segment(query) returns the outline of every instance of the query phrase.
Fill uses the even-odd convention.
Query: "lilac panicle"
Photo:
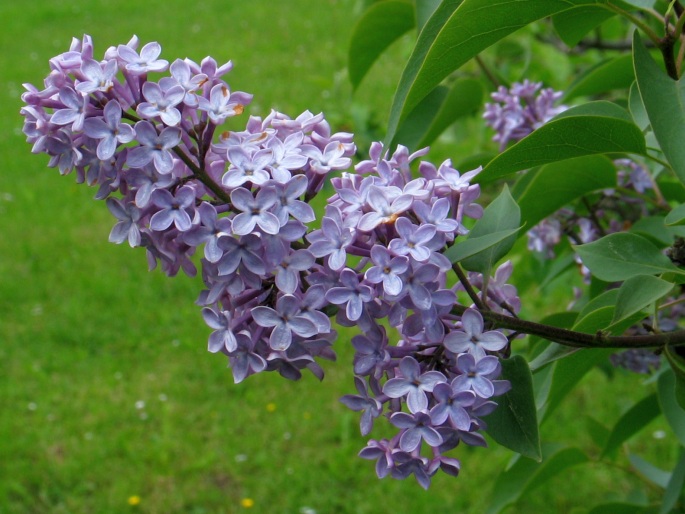
[[[34,153],[48,153],[50,166],[65,174],[75,171],[77,181],[98,187],[97,199],[104,199],[115,220],[109,241],[145,247],[149,267],[173,276],[180,272],[193,276],[199,264],[204,287],[196,300],[208,330],[207,350],[227,356],[236,383],[262,371],[277,371],[286,378],[299,379],[305,369],[321,379],[324,372],[318,361],[335,359],[334,343],[339,345],[330,318],[362,332],[352,338],[354,383],[358,394],[342,396],[341,402],[360,414],[360,432],[369,435],[376,419],[388,419],[397,432],[390,439],[370,440],[359,456],[376,461],[377,476],[415,477],[426,489],[437,470],[457,475],[460,462],[446,455],[460,443],[484,446],[482,417],[497,405],[491,400],[507,390],[498,357],[509,341],[503,332],[487,330],[476,308],[461,309],[445,250],[467,233],[464,220],[481,217],[480,186],[471,183],[481,169],[458,171],[449,159],[437,166],[421,159],[429,149],[412,152],[401,145],[392,153],[380,143],[372,143],[369,158],[351,168],[356,149],[352,134],[333,131],[323,114],[306,111],[294,118],[273,110],[266,117],[250,116],[242,129],[235,124],[253,95],[231,89],[225,78],[234,64],[219,64],[209,56],[200,61],[162,59],[158,42],[142,44],[135,35],[127,44],[110,47],[98,61],[89,35],[50,61],[51,71],[42,88],[25,84],[24,131]],[[485,281],[476,273],[468,278],[492,309],[517,311],[519,304],[515,289],[507,283],[513,268],[507,262]],[[323,190],[333,190],[319,224],[310,202]],[[525,108],[549,114],[555,96],[546,93]],[[222,130],[220,126],[231,117],[234,130]],[[530,85],[515,93],[525,99]],[[647,187],[638,175],[630,179]],[[167,74],[153,81],[149,74]]]

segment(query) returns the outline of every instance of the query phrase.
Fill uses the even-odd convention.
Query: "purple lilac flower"
[[[435,447],[439,446],[442,442],[442,438],[433,426],[432,421],[428,413],[421,411],[410,414],[401,411],[395,413],[390,417],[390,422],[397,427],[403,430],[400,440],[400,448],[406,452],[411,452],[418,448],[423,440],[429,445]]]
[[[310,320],[300,314],[300,307],[299,302],[295,296],[291,295],[283,295],[277,300],[275,309],[270,307],[262,306],[255,307],[252,311],[252,315],[256,323],[263,327],[273,327],[269,341],[271,348],[282,351],[287,349],[291,345],[293,333],[303,337],[310,337],[317,334],[317,328]]]
[[[277,202],[277,197],[273,189],[260,189],[255,198],[250,191],[241,187],[232,191],[231,196],[231,200],[235,208],[241,211],[233,220],[232,228],[234,233],[238,235],[244,235],[248,234],[254,230],[256,226],[268,234],[278,234],[280,227],[280,223],[277,217],[273,213],[268,210]]]
[[[477,310],[471,308],[466,310],[462,316],[462,330],[456,330],[451,332],[445,337],[444,344],[447,349],[456,354],[467,352],[473,355],[476,360],[480,360],[486,356],[486,351],[498,351],[504,348],[508,343],[506,336],[498,331],[489,331],[483,332],[484,328],[483,318]]]
[[[194,212],[195,200],[196,196],[194,190],[188,186],[184,186],[174,195],[165,189],[158,189],[151,195],[151,202],[161,209],[153,215],[150,220],[150,229],[157,231],[163,231],[173,224],[179,231],[184,232],[190,229],[192,225],[191,217],[189,211]]]
[[[402,194],[399,189],[391,187],[384,187],[370,186],[368,193],[368,205],[372,210],[361,217],[358,227],[359,229],[367,232],[372,230],[380,224],[385,223],[394,222],[398,215],[410,208],[413,199],[410,195]]]
[[[153,124],[148,121],[138,121],[134,127],[137,141],[143,145],[133,148],[127,155],[127,164],[132,167],[140,168],[153,161],[155,167],[159,173],[166,174],[172,171],[174,165],[172,156],[170,150],[178,145],[181,139],[181,130],[175,127],[166,127],[158,134]]]
[[[224,349],[231,353],[237,350],[237,340],[231,328],[231,322],[232,316],[229,311],[221,311],[219,314],[212,309],[204,308],[202,312],[203,317],[207,325],[215,331],[209,336],[208,349],[210,352],[215,353]]]
[[[231,164],[227,172],[223,175],[222,180],[223,185],[230,189],[236,188],[248,182],[258,185],[263,185],[272,178],[266,169],[272,158],[272,152],[267,149],[258,150],[252,154],[248,153],[244,148],[237,146],[228,149],[228,158]]]
[[[457,369],[462,373],[452,380],[452,389],[463,391],[472,390],[481,398],[487,399],[494,395],[495,389],[491,379],[500,375],[501,371],[501,366],[498,359],[493,356],[487,356],[479,360],[469,353],[465,353],[457,355]]]
[[[86,80],[76,83],[75,88],[80,94],[89,94],[98,91],[107,93],[114,85],[118,68],[116,60],[108,60],[103,65],[91,59],[83,59],[81,66],[81,72]]]
[[[51,117],[50,122],[56,125],[71,125],[71,130],[75,132],[82,130],[89,105],[89,97],[85,95],[80,94],[70,87],[63,87],[59,92],[59,100],[64,106],[64,108],[56,110]]]
[[[141,236],[138,224],[141,216],[140,211],[134,204],[130,203],[125,204],[119,200],[109,197],[106,202],[110,211],[119,221],[112,229],[108,241],[119,244],[128,239],[130,247],[140,246],[141,242]]]
[[[398,255],[409,255],[418,262],[426,262],[430,258],[431,250],[427,245],[433,238],[436,233],[436,227],[429,224],[423,224],[418,227],[414,225],[406,218],[403,217],[396,220],[395,227],[400,237],[392,240],[388,247],[391,251]]]
[[[139,54],[131,46],[125,45],[119,45],[117,48],[117,54],[125,64],[125,69],[136,74],[142,74],[150,72],[160,72],[166,70],[168,65],[168,61],[158,58],[161,53],[161,47],[157,42],[152,42],[144,45]]]
[[[429,371],[422,374],[420,366],[414,358],[410,357],[405,357],[400,361],[399,368],[402,376],[388,380],[383,388],[383,392],[392,398],[399,398],[407,395],[407,405],[412,413],[416,413],[427,410],[428,405],[428,400],[426,392],[432,392],[434,387],[439,383],[447,381],[445,377],[442,373],[435,371]]]
[[[431,421],[435,424],[440,425],[448,421],[454,428],[464,431],[468,431],[471,426],[471,417],[468,410],[474,404],[476,397],[473,392],[461,390],[454,386],[454,380],[451,385],[446,383],[440,383],[435,386],[433,390],[433,396],[437,402],[435,406],[430,410],[430,415]]]
[[[210,91],[209,99],[203,97],[199,97],[198,102],[198,109],[207,113],[212,123],[219,125],[223,123],[228,117],[232,117],[241,114],[244,109],[244,105],[237,101],[232,101],[230,89],[222,84],[216,84]]]
[[[89,118],[84,121],[84,131],[86,135],[94,139],[100,139],[97,148],[97,157],[103,161],[112,158],[119,143],[123,144],[131,142],[135,137],[135,130],[129,125],[121,122],[122,110],[120,105],[116,99],[108,102],[104,109],[102,118]]]
[[[326,294],[326,299],[333,304],[338,305],[346,305],[346,311],[347,318],[351,321],[355,321],[359,319],[363,312],[363,304],[372,300],[373,296],[373,290],[368,285],[360,284],[356,273],[348,268],[344,268],[340,274],[340,286],[329,289]]]
[[[382,410],[382,406],[380,402],[369,395],[366,382],[362,378],[355,376],[355,385],[360,395],[345,395],[339,400],[353,411],[363,411],[360,422],[361,434],[365,436],[371,432],[373,425],[373,420],[381,415]]]
[[[202,202],[197,211],[200,217],[200,224],[194,226],[184,234],[184,241],[191,246],[197,247],[204,243],[205,244],[204,251],[205,258],[212,263],[218,262],[224,254],[224,250],[220,247],[219,242],[220,238],[231,235],[231,220],[225,216],[219,220],[215,207],[207,202]]]
[[[167,90],[163,90],[157,83],[145,82],[142,88],[142,93],[146,101],[139,104],[135,111],[142,117],[148,119],[159,117],[163,123],[169,126],[175,126],[179,124],[181,120],[181,113],[175,106],[182,102],[186,93],[182,86],[176,85]]]

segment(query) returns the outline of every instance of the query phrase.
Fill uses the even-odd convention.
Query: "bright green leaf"
[[[491,414],[486,417],[488,426],[488,434],[501,445],[530,458],[540,460],[541,452],[536,410],[531,374],[526,360],[518,354],[508,359],[502,360],[502,378],[511,382],[512,388],[504,395],[497,398],[498,408]]]
[[[396,135],[393,146],[398,143],[406,146],[412,150],[429,145],[448,127],[460,118],[475,113],[481,105],[484,93],[483,87],[478,80],[471,78],[465,78],[455,81],[451,88],[439,86],[426,96],[405,120]]]
[[[512,146],[488,163],[478,178],[479,182],[491,181],[518,171],[546,164],[589,155],[611,153],[628,153],[645,154],[646,146],[643,133],[632,121],[629,114],[624,111],[621,118],[614,116],[618,111],[612,109],[612,115],[579,114],[589,107],[585,105],[564,112]],[[601,102],[603,110],[607,103]]]
[[[664,296],[673,288],[673,284],[651,275],[636,275],[626,280],[619,289],[616,306],[612,323],[616,323],[646,308],[660,298]]]
[[[590,69],[571,84],[565,93],[564,102],[580,96],[590,96],[608,92],[615,89],[628,89],[635,80],[635,78],[631,55],[624,55],[603,62]]]
[[[677,268],[655,245],[648,240],[636,234],[630,233],[613,233],[589,244],[574,246],[583,262],[597,278],[610,282],[625,280],[635,275],[643,274],[652,275],[668,272],[681,274],[685,273]]]
[[[638,472],[648,480],[658,486],[664,489],[666,488],[671,475],[670,473],[659,468],[635,454],[630,454],[628,457],[631,464]]]
[[[413,6],[406,1],[394,0],[373,3],[363,14],[354,27],[348,54],[348,69],[350,80],[354,89],[358,87],[362,80],[378,57],[398,38],[413,28],[415,23]]]
[[[416,24],[419,32],[420,32],[440,4],[441,0],[415,0],[416,20]]]
[[[598,6],[582,6],[554,15],[552,18],[555,30],[564,43],[568,46],[573,47],[579,43],[586,34],[611,17],[615,16],[615,13]]]
[[[685,126],[685,83],[673,80],[660,68],[652,58],[641,40],[637,31],[635,31],[633,46],[635,73],[640,94],[654,133],[664,155],[681,181],[685,183]]]
[[[681,204],[669,212],[666,216],[664,220],[665,225],[669,226],[680,225],[685,225],[685,204]]]
[[[400,123],[414,108],[417,104],[445,78],[486,48],[517,30],[537,20],[566,10],[578,5],[592,5],[605,3],[600,0],[518,0],[513,6],[511,0],[444,0],[422,30],[412,54],[404,70],[392,104],[385,142],[391,142]]]
[[[611,160],[604,156],[598,155],[591,155],[550,164],[541,168],[528,182],[526,186],[517,197],[517,202],[521,209],[521,223],[531,228],[544,218],[571,202],[593,191],[616,187],[616,170]]]
[[[473,238],[477,238],[498,232],[520,228],[520,210],[510,193],[506,185],[500,195],[485,208],[483,215],[475,224],[469,233],[467,240]],[[469,271],[478,271],[487,277],[495,263],[509,251],[515,242],[517,236],[513,234],[500,242],[470,257],[461,261],[462,266]]]
[[[479,237],[470,237],[457,243],[445,252],[445,256],[452,262],[458,262],[478,254],[509,238],[520,230],[520,227],[512,229],[504,230],[487,234]]]
[[[685,410],[678,404],[675,393],[676,387],[676,379],[673,371],[669,369],[659,375],[658,384],[658,393],[661,409],[669,425],[680,442],[680,444],[685,446]]]
[[[624,414],[618,420],[611,432],[606,445],[602,453],[603,456],[610,455],[626,441],[638,432],[661,413],[656,393],[653,393],[635,404]]]

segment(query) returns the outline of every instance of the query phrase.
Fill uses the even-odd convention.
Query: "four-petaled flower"
[[[100,139],[96,152],[98,158],[104,161],[110,159],[114,154],[119,143],[127,143],[133,140],[136,134],[133,127],[125,123],[121,123],[122,113],[121,107],[117,100],[113,100],[108,102],[104,109],[102,118],[95,117],[86,119],[84,123],[84,131],[86,135],[94,139]]]
[[[300,313],[300,302],[295,296],[286,294],[280,297],[276,303],[275,309],[270,307],[262,306],[255,307],[252,311],[253,318],[258,325],[267,328],[273,327],[269,340],[270,347],[278,351],[286,351],[292,342],[292,335],[295,334],[306,338],[317,334],[317,329],[315,324]]]
[[[429,371],[422,374],[420,365],[414,358],[407,356],[400,361],[399,368],[402,376],[390,379],[385,384],[382,391],[391,398],[399,398],[407,396],[407,405],[412,413],[416,413],[427,410],[428,405],[428,400],[426,392],[432,392],[435,386],[440,383],[446,382],[445,376],[441,373],[437,371]]]
[[[176,127],[166,127],[158,134],[153,124],[144,120],[136,123],[134,127],[137,141],[143,145],[134,148],[127,153],[127,164],[132,167],[137,168],[143,167],[150,162],[153,162],[155,167],[160,174],[167,174],[171,172],[174,166],[174,161],[170,150],[178,145],[181,139],[181,130]]]
[[[483,332],[484,326],[483,318],[479,312],[472,308],[468,308],[461,317],[462,330],[456,330],[452,331],[445,337],[444,342],[445,347],[452,352],[457,354],[467,352],[473,355],[476,360],[483,359],[486,355],[485,351],[498,351],[504,348],[508,343],[507,337],[502,333],[498,331],[489,331]]]

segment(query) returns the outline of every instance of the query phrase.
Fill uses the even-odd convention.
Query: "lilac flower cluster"
[[[332,314],[339,325],[358,327],[363,334],[353,337],[356,394],[343,397],[343,404],[361,413],[361,432],[368,435],[376,418],[385,414],[398,433],[389,440],[371,440],[360,456],[377,460],[377,475],[401,478],[414,474],[424,488],[439,469],[457,475],[460,463],[444,454],[458,444],[484,445],[482,418],[497,406],[491,399],[507,391],[509,383],[498,379],[501,369],[498,357],[510,344],[504,333],[487,328],[479,311],[462,304],[465,284],[448,282],[453,265],[443,254],[466,230],[463,217],[480,218],[479,187],[470,183],[480,169],[461,174],[447,160],[439,167],[420,161],[415,179],[409,166],[428,149],[411,154],[401,146],[391,157],[379,142],[372,145],[369,158],[351,169],[355,146],[350,133],[334,133],[322,115],[306,112],[294,119],[274,111],[265,118],[250,116],[244,129],[219,132],[218,127],[241,114],[253,96],[231,90],[223,78],[233,67],[208,57],[198,64],[189,59],[169,62],[160,58],[161,48],[156,42],[140,46],[135,36],[128,44],[107,49],[102,60],[94,60],[91,38],[73,41],[70,50],[52,59],[43,90],[25,84],[24,131],[35,153],[47,153],[62,175],[76,170],[77,180],[99,188],[95,198],[104,200],[117,221],[110,234],[110,241],[146,248],[150,270],[158,266],[168,275],[196,274],[198,261],[205,286],[197,301],[210,331],[208,350],[227,355],[236,383],[260,371],[277,371],[288,379],[299,379],[304,368],[322,379],[324,373],[316,358],[334,360]],[[513,269],[507,262],[490,278],[471,273],[469,288],[480,290],[482,300],[490,309],[514,313],[521,307],[514,287],[506,283]],[[329,174],[339,172],[319,228],[310,227],[317,217],[308,202],[320,192]],[[149,74],[170,72],[153,82]]]
[[[500,144],[500,151],[504,149],[510,141],[517,141],[525,137],[558,114],[566,110],[566,106],[555,104],[563,94],[550,88],[542,88],[542,83],[532,83],[526,79],[521,83],[514,83],[509,89],[502,85],[491,96],[495,103],[486,103],[483,117],[487,125],[494,129],[497,133],[492,139]]]

